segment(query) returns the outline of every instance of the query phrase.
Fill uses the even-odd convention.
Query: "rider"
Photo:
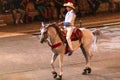
[[[70,50],[68,54],[69,56],[72,55],[73,51],[73,48],[72,43],[70,38],[72,34],[74,27],[74,23],[76,16],[75,12],[74,11],[75,7],[74,7],[73,3],[69,2],[67,3],[65,3],[64,6],[66,7],[67,11],[66,15],[65,16],[65,20],[62,22],[58,23],[58,25],[59,25],[63,24],[65,29],[67,30],[66,37],[68,44],[70,48]]]

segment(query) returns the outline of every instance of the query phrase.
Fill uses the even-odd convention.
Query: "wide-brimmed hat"
[[[69,2],[67,3],[66,3],[62,6],[70,7],[74,9],[76,8],[74,7],[73,3]]]

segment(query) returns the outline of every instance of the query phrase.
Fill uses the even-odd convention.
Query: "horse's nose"
[[[43,43],[45,41],[41,40],[40,39],[40,43]]]
[[[40,38],[40,43],[43,43],[44,41],[44,39],[42,38]]]

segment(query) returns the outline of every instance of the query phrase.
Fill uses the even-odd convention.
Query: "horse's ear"
[[[44,23],[43,22],[41,23],[42,27],[44,27]]]

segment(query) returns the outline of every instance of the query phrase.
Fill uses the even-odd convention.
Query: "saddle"
[[[76,41],[77,40],[81,41],[82,35],[83,35],[81,30],[78,28],[74,28],[74,29],[71,36],[71,41]],[[66,30],[62,30],[61,33],[62,31],[62,39],[65,43],[66,41],[66,32],[67,34]]]
[[[74,41],[79,40],[80,43],[81,41],[81,39],[83,35],[82,31],[78,28],[74,28],[74,29],[71,36],[71,41]],[[70,50],[69,46],[66,39],[66,33],[68,33],[64,30],[62,30],[62,39],[65,44],[66,42],[66,50],[65,54],[67,54]]]

